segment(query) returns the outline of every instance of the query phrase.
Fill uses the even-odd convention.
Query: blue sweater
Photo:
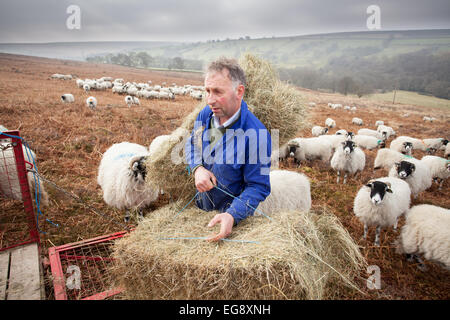
[[[236,199],[216,188],[198,195],[196,202],[198,207],[206,211],[217,210],[221,212],[227,212],[233,216],[235,225],[254,213],[254,209],[270,194],[270,181],[269,177],[271,149],[271,137],[264,125],[248,109],[247,104],[242,100],[240,117],[232,126],[228,128],[220,141],[211,148],[210,143],[211,121],[213,114],[208,105],[200,111],[195,123],[192,133],[185,146],[185,153],[187,162],[192,170],[198,165],[202,165],[214,174],[217,179],[217,186],[228,193],[232,194]]]

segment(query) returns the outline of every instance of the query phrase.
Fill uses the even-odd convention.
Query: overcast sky
[[[379,5],[381,13],[381,30],[434,29],[450,29],[450,0],[280,0],[276,1],[242,0],[215,1],[211,0],[149,0],[145,1],[131,0],[29,0],[0,0],[0,42],[47,42],[98,41],[200,41],[215,39],[236,38],[247,35],[253,38],[353,31],[367,31],[367,6]],[[69,30],[65,23],[70,15],[66,12],[69,5],[77,5],[80,9],[80,29]]]

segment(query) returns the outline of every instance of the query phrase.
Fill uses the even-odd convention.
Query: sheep
[[[412,195],[416,198],[419,193],[426,190],[431,187],[432,181],[432,177],[430,169],[424,163],[419,160],[412,158],[408,158],[398,162],[396,162],[389,172],[388,176],[399,178],[405,180],[410,186]]]
[[[357,108],[354,106],[353,105],[350,109],[351,112],[356,112]]]
[[[18,178],[18,174],[16,166],[14,152],[9,143],[4,140],[0,144],[0,194],[2,194],[9,199],[22,200],[22,196],[21,189]],[[44,186],[42,179],[31,171],[27,171],[27,176],[28,184],[32,199],[36,199],[36,189],[42,197],[38,200],[42,206],[48,206],[49,198]],[[36,161],[36,155],[34,151],[22,145],[22,150],[25,162],[26,160],[33,165]],[[1,126],[1,132],[8,131],[5,127]]]
[[[80,79],[76,79],[76,84],[78,88],[83,88],[84,82],[84,81]]]
[[[324,135],[317,137],[321,139],[321,140],[325,140],[331,143],[332,147],[332,153],[333,153],[335,149],[339,147],[342,142],[346,140],[351,140],[353,133],[351,132],[347,132],[346,134]]]
[[[95,110],[97,106],[97,99],[95,97],[91,96],[86,99],[86,104],[91,110]]]
[[[363,125],[363,120],[359,118],[355,117],[352,119],[352,124],[355,124],[361,126]]]
[[[298,210],[308,212],[311,207],[311,192],[309,179],[304,174],[286,170],[272,170],[270,173],[270,179],[271,191],[267,198],[259,204],[254,214],[260,214],[261,212],[266,215],[276,214],[282,210]]]
[[[411,191],[409,185],[404,181],[400,179],[392,177],[385,177],[371,180],[359,189],[354,200],[353,210],[355,215],[364,225],[364,231],[363,238],[367,239],[368,228],[371,226],[376,226],[375,246],[380,246],[380,234],[381,228],[393,226],[396,231],[398,219],[402,214],[406,213],[410,206],[411,198],[410,200]]]
[[[71,94],[63,94],[61,97],[61,101],[64,103],[71,103],[75,101],[73,100],[75,100],[73,95]]]
[[[336,122],[331,118],[327,118],[325,121],[325,125],[330,128],[334,128],[336,126]]]
[[[301,161],[319,159],[327,163],[328,163],[332,155],[333,146],[332,146],[331,142],[325,139],[321,138],[326,136],[320,136],[322,137],[306,138],[297,138],[293,139],[288,142],[289,150],[290,155],[294,157],[296,163],[299,165]]]
[[[384,121],[380,120],[377,120],[375,123],[375,127],[377,127],[381,125],[384,125]]]
[[[448,140],[443,138],[431,138],[427,139],[424,139],[422,140],[425,145],[427,149],[426,148],[427,153],[432,154],[433,154],[443,146],[447,144],[448,142]]]
[[[311,107],[315,107],[316,105],[317,104],[313,102],[309,102],[309,106]]]
[[[367,128],[363,128],[358,130],[357,134],[360,135],[372,136],[377,138],[381,140],[386,140],[387,138],[387,132],[381,132],[381,133],[375,130],[369,129]]]
[[[88,93],[90,91],[91,87],[89,84],[85,83],[83,86],[83,91],[84,89],[85,93]]]
[[[132,107],[131,106],[133,103],[133,97],[129,95],[127,95],[124,100],[125,100],[125,101],[128,106],[128,107]]]
[[[391,136],[395,136],[396,134],[392,127],[387,126],[383,125],[379,125],[376,130],[382,134],[385,132],[386,132],[386,139],[390,138]]]
[[[419,262],[418,268],[423,271],[427,269],[417,254],[423,254],[426,259],[438,262],[443,265],[445,269],[450,270],[450,210],[445,208],[439,207],[434,205],[422,204],[412,207],[406,214],[406,218],[400,234],[396,242],[397,245],[396,252],[402,254],[406,254],[408,260]]]
[[[347,174],[356,175],[358,171],[362,171],[365,166],[365,155],[363,151],[357,147],[355,143],[350,140],[342,142],[342,144],[334,153],[330,163],[332,168],[337,172],[337,183],[339,183],[340,177],[340,172],[344,170],[344,177],[343,184],[345,184],[347,180]]]
[[[273,167],[276,163],[284,161],[290,156],[290,149],[287,142],[284,145],[280,146],[278,150],[274,150],[272,151],[271,160],[271,164]],[[278,158],[278,159],[276,158],[277,156]]]
[[[97,181],[102,190],[105,203],[120,210],[126,210],[124,221],[128,222],[130,218],[129,210],[132,208],[138,209],[139,216],[142,216],[142,209],[157,199],[159,195],[159,189],[150,186],[146,180],[145,160],[149,155],[147,148],[138,144],[127,142],[122,142],[113,145],[106,150],[102,157],[99,167]]]
[[[444,152],[444,156],[447,160],[448,159],[450,158],[450,143],[448,143],[445,148]]]
[[[335,135],[347,135],[347,130],[343,129],[339,129],[341,130],[337,130],[335,133]]]
[[[171,100],[175,99],[175,95],[171,92],[168,92],[163,91],[159,92],[158,98],[163,99],[173,99]]]
[[[133,97],[133,104],[138,105],[140,105],[140,101],[137,97]]]
[[[169,142],[171,135],[161,135],[154,138],[149,146],[149,155],[150,157],[154,155],[155,152],[159,149],[165,144]]]
[[[314,126],[312,129],[312,135],[314,136],[318,136],[327,134],[328,130],[328,128],[319,126]]]
[[[432,121],[437,120],[433,117],[424,116],[423,119],[423,121],[427,122],[425,121],[434,122]]]
[[[374,161],[374,170],[379,170],[377,169],[383,168],[386,170],[390,170],[395,163],[407,158],[407,156],[401,153],[391,149],[387,148],[383,149],[378,150],[376,157]]]
[[[203,92],[201,91],[196,90],[192,90],[190,94],[190,96],[194,98],[194,99],[201,100],[202,100],[203,96]]]
[[[450,162],[447,160],[443,158],[429,155],[430,156],[424,156],[420,161],[426,165],[430,170],[432,178],[436,181],[439,179],[440,181],[439,186],[439,190],[442,190],[443,181],[450,177]]]
[[[358,147],[370,150],[377,148],[384,148],[385,146],[385,141],[381,139],[375,138],[377,137],[363,135],[357,134],[359,135],[355,135],[352,139],[358,146]]]
[[[400,136],[395,139],[391,141],[390,146],[389,148],[395,150],[399,152],[405,152],[405,147],[407,146],[403,143],[406,142],[410,142],[412,145],[412,149],[416,149],[424,151],[426,151],[427,148],[423,141],[419,139],[414,138],[407,136]]]

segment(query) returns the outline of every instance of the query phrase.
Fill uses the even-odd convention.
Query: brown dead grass
[[[74,85],[76,81],[50,80],[49,76],[54,73],[75,74],[82,78],[108,76],[138,82],[151,80],[155,83],[201,84],[202,80],[199,74],[158,72],[115,66],[0,54],[0,123],[10,129],[18,129],[37,154],[38,167],[41,174],[62,188],[76,195],[92,207],[121,223],[123,212],[107,207],[103,201],[101,191],[96,181],[98,164],[104,151],[114,143],[126,141],[147,145],[158,135],[169,133],[182,124],[183,120],[198,103],[189,97],[179,97],[174,101],[157,101],[141,99],[141,107],[128,109],[121,95],[113,95],[109,90],[91,92],[99,101],[98,111],[92,112],[83,104],[88,95]],[[373,247],[374,230],[370,230],[369,241],[362,241],[362,226],[353,214],[353,199],[360,186],[371,178],[386,175],[382,171],[372,174],[371,167],[377,151],[367,151],[366,170],[358,180],[350,179],[347,185],[337,184],[335,172],[318,163],[298,168],[290,161],[280,167],[308,174],[311,180],[313,207],[317,209],[324,207],[333,212],[358,243],[369,265],[378,265],[381,270],[381,290],[367,290],[365,282],[369,275],[364,272],[355,281],[366,294],[344,289],[333,294],[337,299],[450,299],[450,273],[432,263],[428,263],[429,271],[424,273],[395,253],[393,243],[398,234],[391,229],[382,231],[380,248]],[[312,101],[317,103],[317,107],[309,109],[311,125],[323,125],[326,118],[330,116],[336,120],[338,127],[331,130],[331,134],[341,127],[355,132],[360,128],[351,124],[352,117],[357,116],[366,121],[364,127],[374,128],[374,122],[380,118],[395,129],[399,135],[410,135],[420,138],[450,136],[449,125],[450,114],[438,109],[376,103],[363,99],[350,98],[340,95],[301,90],[306,102]],[[120,224],[112,223],[46,183],[50,199],[50,206],[42,210],[45,217],[59,224],[58,228],[40,219],[40,228],[47,233],[41,235],[44,256],[51,245],[60,245],[123,230]],[[446,181],[442,190],[438,192],[436,184],[417,198],[412,204],[429,203],[450,208],[450,181]],[[340,110],[332,110],[327,107],[328,102],[356,105],[359,110],[354,114]],[[1,199],[0,211],[19,214],[20,210]],[[64,105],[59,101],[62,93],[73,93],[76,100],[73,104]],[[146,214],[167,204],[169,198],[165,195],[147,209]],[[430,125],[423,122],[422,116],[431,114],[439,120]],[[310,129],[298,131],[298,136],[311,136]],[[409,118],[400,117],[405,112],[411,113]],[[48,290],[48,298],[52,299],[52,292]]]

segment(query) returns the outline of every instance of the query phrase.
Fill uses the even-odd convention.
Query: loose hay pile
[[[175,206],[166,206],[152,213],[128,236],[115,243],[113,257],[117,260],[111,272],[118,285],[125,289],[125,296],[129,299],[315,299],[332,298],[334,288],[344,285],[356,288],[352,281],[366,263],[357,246],[348,233],[335,216],[324,211],[320,214],[299,212],[281,212],[273,217],[273,221],[261,216],[249,217],[234,228],[230,240],[254,241],[258,243],[222,241],[218,244],[204,241],[195,237],[205,237],[213,231],[206,226],[216,212],[204,212],[195,208],[185,210],[178,215]],[[186,237],[195,239],[171,239]]]
[[[282,145],[295,136],[297,132],[307,126],[307,108],[298,90],[280,81],[277,74],[269,63],[250,54],[246,54],[238,61],[246,73],[247,84],[244,99],[249,105],[253,112],[269,131],[273,129],[279,129],[279,144]],[[155,156],[146,160],[147,182],[151,185],[156,185],[179,200],[188,201],[195,195],[195,190],[193,178],[186,169],[183,152],[184,143],[194,127],[194,123],[198,114],[206,105],[206,101],[203,100],[184,121],[181,127],[174,131],[170,142],[157,151]],[[173,157],[181,161],[174,163]],[[273,148],[278,146],[272,142]]]

